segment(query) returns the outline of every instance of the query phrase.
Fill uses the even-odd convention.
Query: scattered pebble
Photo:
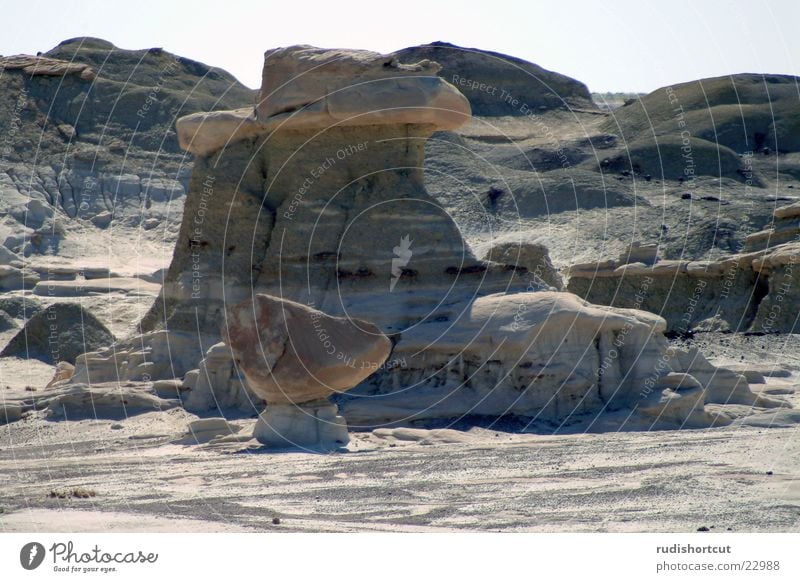
[[[272,522],[275,525],[280,525],[281,523],[281,519],[277,517],[273,517]]]
[[[71,489],[55,489],[50,491],[49,496],[51,498],[56,498],[63,499],[72,498],[87,499],[96,496],[96,491],[82,487],[78,487]]]
[[[698,532],[708,532],[710,531],[708,527],[704,526],[702,526],[697,529]]]
[[[773,471],[769,470],[771,471],[766,471],[766,475],[771,476],[773,475]]]

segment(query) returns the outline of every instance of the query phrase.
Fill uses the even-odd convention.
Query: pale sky
[[[585,82],[592,91],[649,91],[683,81],[742,72],[800,74],[800,0],[609,0],[603,3],[587,0],[494,0],[451,2],[432,0],[372,1],[304,0],[255,1],[235,0],[198,0],[177,3],[166,0],[0,0],[3,28],[0,55],[46,51],[68,37],[97,36],[126,49],[162,47],[173,53],[226,69],[251,88],[259,86],[264,50],[295,44],[368,49],[384,52],[439,40],[516,56]]]

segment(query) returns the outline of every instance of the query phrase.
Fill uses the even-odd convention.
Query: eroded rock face
[[[771,228],[748,236],[744,251],[718,260],[694,261],[658,260],[656,245],[639,245],[622,254],[620,259],[573,265],[569,270],[568,290],[592,302],[620,307],[644,309],[659,314],[667,320],[669,331],[684,333],[692,331],[795,332],[797,328],[797,311],[800,306],[800,270],[796,267],[800,259],[800,205],[794,204],[775,209]]]
[[[227,73],[159,49],[125,50],[99,39],[77,38],[65,41],[41,56],[21,55],[0,58],[0,129],[4,150],[0,167],[0,245],[20,258],[85,252],[74,246],[76,238],[98,235],[95,229],[113,228],[113,239],[134,238],[146,228],[166,251],[175,242],[192,161],[180,150],[174,130],[174,119],[189,113],[251,104],[256,94]],[[0,275],[0,291],[32,286],[19,271],[8,278]],[[0,249],[0,265],[13,259]]]
[[[233,352],[237,365],[245,375],[249,388],[267,401],[269,405],[298,404],[326,399],[330,396],[350,390],[380,367],[389,355],[392,342],[375,326],[365,321],[334,317],[300,304],[259,293],[253,298],[231,308],[223,333]]]
[[[72,74],[77,75],[84,80],[90,81],[95,79],[96,73],[86,63],[78,63],[57,59],[40,56],[22,55],[6,57],[0,58],[0,69],[9,70],[20,70],[27,75],[34,76],[55,76],[59,77]]]
[[[343,412],[351,422],[392,422],[436,418],[457,418],[463,415],[494,416],[515,415],[546,420],[560,420],[581,414],[622,408],[635,404],[646,380],[656,381],[660,374],[654,367],[667,346],[662,318],[642,311],[606,308],[592,305],[569,293],[538,292],[493,295],[476,299],[457,321],[417,326],[404,334],[385,370],[358,393],[369,398],[345,398],[340,403]]]

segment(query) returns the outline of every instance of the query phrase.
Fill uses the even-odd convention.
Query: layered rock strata
[[[799,227],[800,205],[794,204],[775,209],[772,226],[747,238],[744,252],[713,261],[656,260],[648,264],[623,256],[618,260],[572,265],[568,272],[568,290],[592,302],[619,307],[643,309],[663,316],[668,321],[668,331],[680,333],[695,331],[732,331],[766,333],[779,332],[792,333],[797,330],[797,313],[800,308],[800,269],[796,268],[800,257]]]

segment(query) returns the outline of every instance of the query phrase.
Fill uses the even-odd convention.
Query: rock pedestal
[[[344,418],[338,414],[338,407],[326,400],[305,403],[301,405],[287,404],[269,405],[259,417],[255,427],[253,436],[261,443],[267,446],[277,448],[292,448],[296,447],[329,450],[345,446],[349,441],[348,429]]]

